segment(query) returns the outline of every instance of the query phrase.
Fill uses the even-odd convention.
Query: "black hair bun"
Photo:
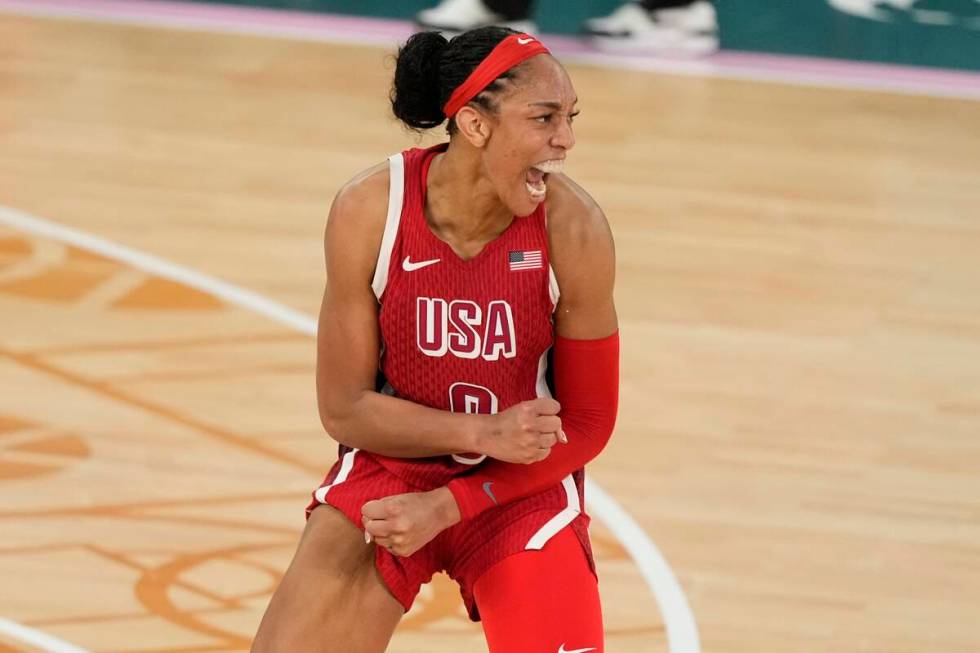
[[[396,59],[396,67],[390,97],[393,112],[396,117],[412,129],[427,129],[440,125],[445,119],[442,108],[440,88],[440,62],[449,43],[441,33],[433,31],[414,33],[399,50]]]

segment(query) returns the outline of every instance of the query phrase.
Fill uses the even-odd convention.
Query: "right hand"
[[[561,407],[556,400],[548,398],[539,398],[519,403],[498,414],[491,416],[491,427],[480,443],[479,452],[495,459],[512,463],[529,464],[546,459],[556,442],[567,443],[558,414]]]

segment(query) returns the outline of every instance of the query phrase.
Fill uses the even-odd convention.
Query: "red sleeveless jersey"
[[[431,231],[424,214],[427,171],[434,156],[448,147],[446,143],[425,149],[412,148],[390,158],[389,210],[372,288],[380,304],[379,315],[382,347],[377,390],[424,405],[453,412],[496,413],[522,401],[552,395],[546,380],[548,353],[553,342],[553,313],[559,294],[549,259],[544,201],[530,216],[515,217],[509,227],[473,258],[465,261]],[[371,454],[392,473],[420,489],[437,488],[481,461],[475,454],[414,459],[400,459]]]

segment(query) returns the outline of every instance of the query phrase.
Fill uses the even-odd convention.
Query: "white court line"
[[[51,653],[89,653],[88,651],[42,632],[0,617],[0,632],[17,641],[25,643]]]
[[[622,506],[610,495],[586,476],[586,492],[587,502],[595,514],[624,546],[630,554],[651,591],[664,619],[669,653],[699,652],[699,635],[694,617],[681,587],[665,558],[650,538]]]
[[[105,239],[0,205],[0,223],[24,231],[65,242],[210,294],[238,306],[246,308],[312,337],[316,332],[316,320],[274,301],[215,278],[109,241]],[[700,653],[699,637],[695,621],[683,591],[665,559],[653,542],[623,507],[595,483],[587,480],[586,492],[596,517],[602,521],[625,547],[637,565],[662,614],[670,653]],[[54,653],[87,653],[80,648],[45,648]]]
[[[81,231],[39,219],[15,210],[0,206],[0,221],[33,233],[78,246],[151,273],[203,291],[228,302],[267,316],[304,333],[315,334],[316,320],[255,293],[215,278],[188,269],[146,253],[136,251]]]

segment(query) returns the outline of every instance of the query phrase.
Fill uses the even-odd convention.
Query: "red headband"
[[[456,88],[442,110],[447,118],[451,118],[464,106],[503,73],[529,58],[536,55],[550,52],[545,46],[532,36],[523,33],[511,35],[500,42],[476,68],[461,85]]]

